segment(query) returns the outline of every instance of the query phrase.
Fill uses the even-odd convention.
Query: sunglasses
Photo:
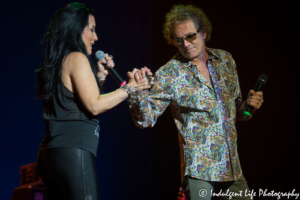
[[[188,40],[186,41],[191,42],[197,39],[197,36],[200,31],[199,29],[197,32],[190,34],[189,34],[184,37],[177,37],[173,38],[174,43],[177,45],[182,45],[184,42],[184,40]]]

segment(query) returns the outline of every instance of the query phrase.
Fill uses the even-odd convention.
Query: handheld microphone
[[[258,79],[258,80],[254,89],[255,92],[260,91],[262,91],[262,87],[266,84],[268,77],[267,75],[263,74],[261,74],[259,78]],[[250,111],[254,108],[253,107],[247,104],[243,115],[242,119],[245,120],[251,115]]]
[[[118,84],[122,86],[126,84],[127,82],[121,78],[121,77],[114,68],[108,68],[107,69],[106,64],[104,64],[105,69],[108,70],[108,71],[113,77],[117,82]],[[96,59],[101,60],[101,59],[105,59],[105,55],[104,52],[99,50],[100,51],[98,51],[95,53]]]

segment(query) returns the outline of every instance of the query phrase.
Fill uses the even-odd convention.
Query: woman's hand
[[[146,67],[145,67],[140,70],[136,69],[136,68],[131,72],[129,72],[127,73],[129,80],[128,86],[134,87],[138,91],[151,88],[151,86],[147,77],[146,76],[147,73],[150,76],[152,76],[152,72]],[[151,80],[154,78],[150,77]]]
[[[114,67],[115,64],[114,63],[112,57],[107,54],[105,54],[105,59],[101,59],[101,60],[97,62],[98,69],[97,70],[97,75],[100,81],[104,81],[105,80],[107,75],[108,75],[108,71],[107,71],[104,66],[105,64],[107,68],[111,68]]]

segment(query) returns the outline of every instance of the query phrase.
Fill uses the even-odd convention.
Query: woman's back
[[[43,118],[46,125],[46,133],[44,138],[41,144],[40,151],[45,150],[49,148],[64,147],[74,147],[86,150],[92,152],[96,156],[98,141],[99,134],[98,117],[91,114],[84,107],[80,101],[79,96],[67,89],[62,81],[57,87],[57,92],[53,97],[51,105],[43,104]]]

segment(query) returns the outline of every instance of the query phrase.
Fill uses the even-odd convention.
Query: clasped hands
[[[142,90],[151,88],[151,84],[150,84],[146,75],[147,73],[150,77],[151,76],[153,75],[151,71],[151,70],[146,67],[142,68],[140,70],[135,68],[132,72],[129,72],[127,73],[129,80],[128,86],[134,87],[137,90]],[[107,69],[105,69],[104,64],[106,65],[106,68],[111,68],[115,66],[112,57],[107,54],[105,54],[105,59],[101,59],[101,60],[97,62],[97,67],[98,65],[97,71],[97,75],[100,81],[104,81],[105,80],[108,73]],[[152,76],[150,79],[153,80]]]
[[[142,68],[140,70],[135,68],[134,69],[132,72],[128,72],[127,74],[129,79],[129,84],[133,84],[136,89],[141,90],[147,89],[151,88],[151,83],[153,79],[151,70],[146,67]],[[148,79],[146,75],[147,75],[151,78]]]

